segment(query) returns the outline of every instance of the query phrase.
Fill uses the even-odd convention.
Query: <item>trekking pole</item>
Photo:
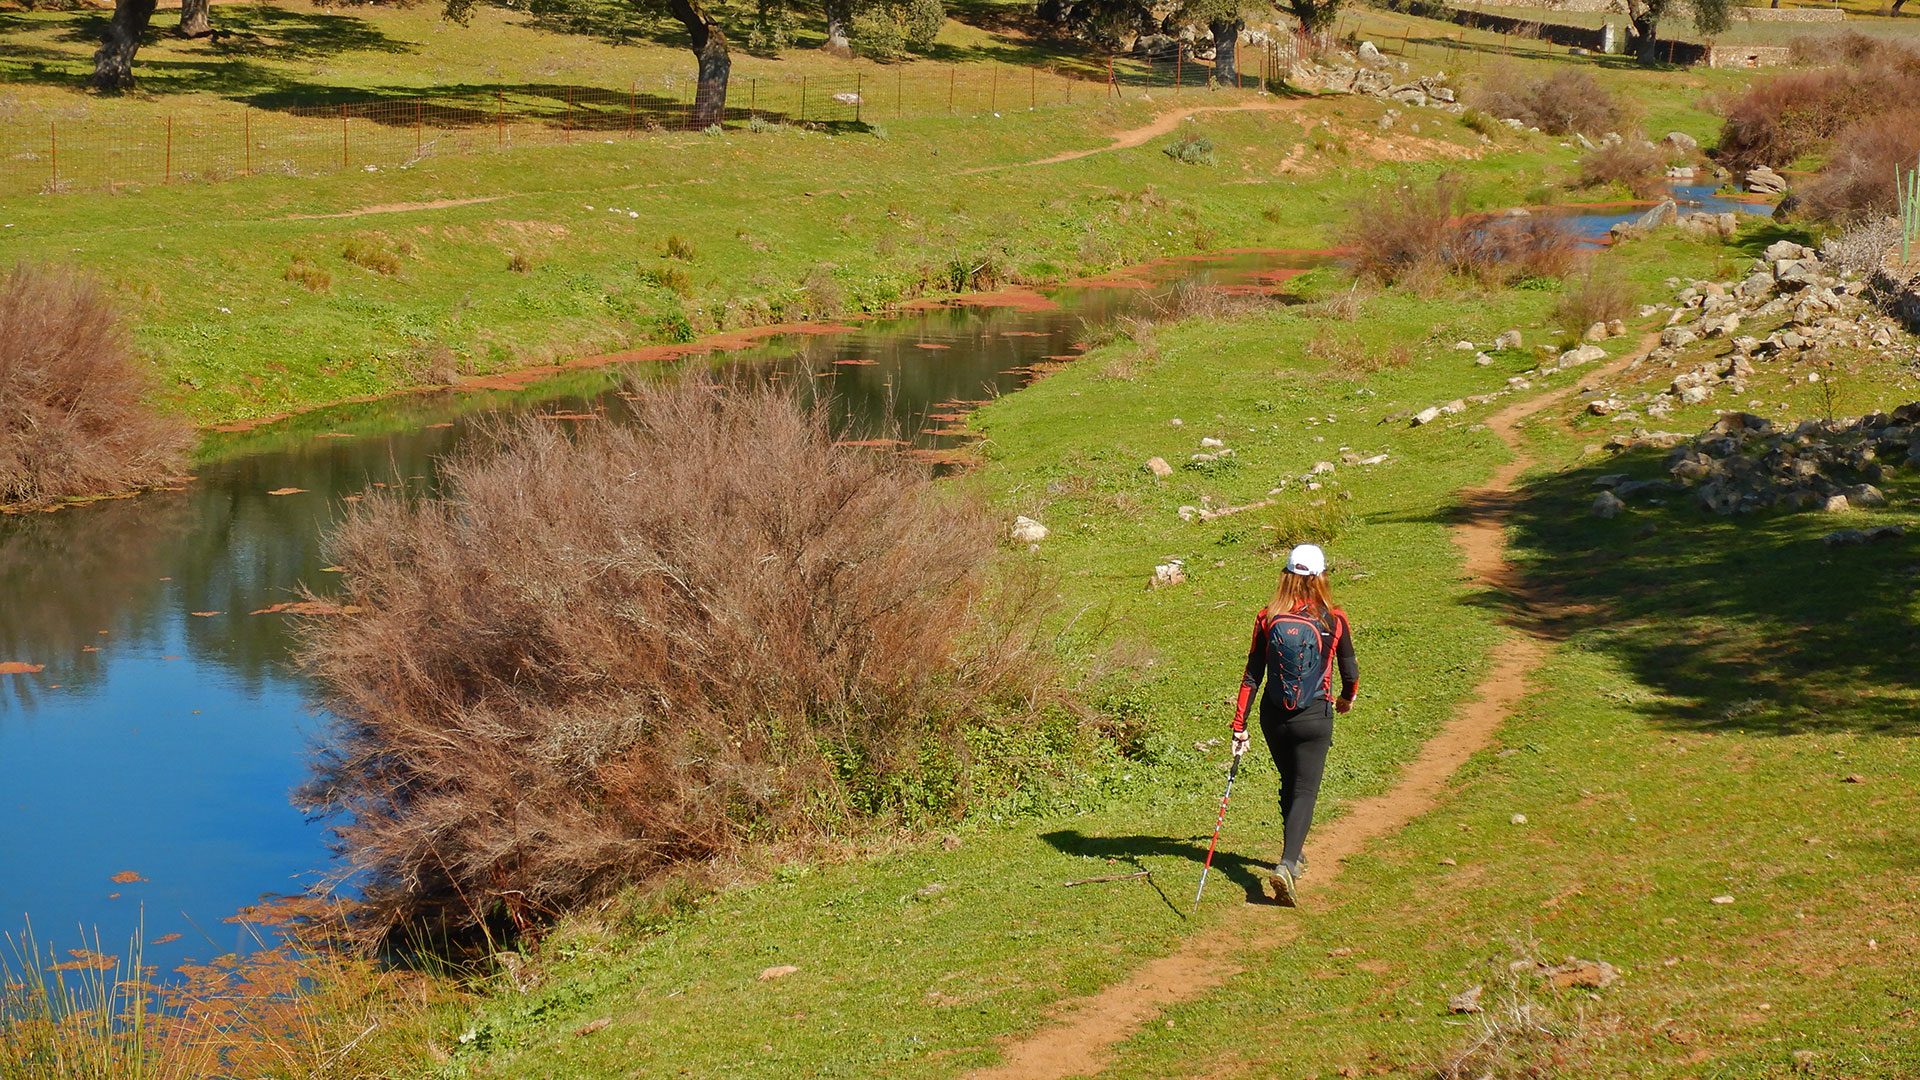
[[[1230,798],[1233,785],[1242,755],[1236,753],[1232,759],[1226,790],[1221,801],[1216,824],[1193,905],[1193,912],[1197,913],[1197,909],[1207,878]]]

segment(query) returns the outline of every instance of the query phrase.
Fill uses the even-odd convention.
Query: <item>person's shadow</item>
[[[1184,859],[1193,866],[1193,871],[1187,882],[1197,888],[1200,870],[1206,859],[1208,835],[1186,838],[1138,835],[1114,836],[1089,836],[1071,828],[1042,834],[1041,838],[1063,854],[1107,859],[1130,866],[1137,870],[1149,870],[1140,860],[1149,857],[1168,857]],[[1265,890],[1268,864],[1224,849],[1215,850],[1212,864],[1216,877],[1223,877],[1242,888],[1249,904],[1270,905],[1274,903]],[[1148,877],[1165,903],[1184,918],[1189,914],[1192,896],[1170,897],[1157,879]]]

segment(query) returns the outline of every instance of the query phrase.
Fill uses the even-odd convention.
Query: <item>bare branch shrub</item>
[[[498,454],[459,456],[444,467],[444,501],[368,497],[328,540],[329,557],[344,566],[345,601],[361,611],[308,624],[304,656],[335,719],[303,797],[306,807],[337,816],[338,844],[368,903],[359,928],[367,945],[421,921],[455,934],[500,921],[522,930],[668,868],[843,832],[865,817],[951,817],[985,794],[974,748],[988,746],[1000,778],[1072,746],[1083,726],[1037,627],[1050,589],[986,575],[997,527],[971,498],[931,484],[926,466],[836,442],[822,407],[807,411],[776,391],[681,385],[633,393],[632,420],[570,435],[534,418],[506,430]]]
[[[1836,236],[1831,236],[1823,240],[1821,246],[1822,260],[1839,273],[1866,277],[1881,268],[1886,256],[1900,245],[1902,232],[1899,220],[1890,216],[1865,221]]]
[[[1587,133],[1595,135],[1632,126],[1635,118],[1628,105],[1605,90],[1588,72],[1573,68],[1560,68],[1545,77],[1527,78],[1518,76],[1495,78],[1474,94],[1472,104],[1496,117],[1514,119],[1549,134]]]
[[[1580,158],[1578,162],[1581,172],[1580,186],[1590,188],[1619,183],[1640,198],[1650,197],[1661,185],[1667,164],[1667,154],[1639,138],[1630,138],[1598,147]]]
[[[193,435],[186,425],[157,413],[145,402],[153,384],[135,364],[111,302],[97,283],[72,271],[19,264],[0,283],[0,503],[40,504],[66,497],[124,491],[160,483],[183,468]]]
[[[1910,107],[1888,111],[1849,125],[1833,141],[1833,153],[1816,177],[1801,188],[1800,212],[1817,219],[1850,224],[1899,212],[1894,173],[1911,173],[1920,162],[1920,108]],[[1915,88],[1920,90],[1920,79],[1916,79]]]
[[[1518,280],[1561,276],[1569,270],[1577,252],[1577,241],[1561,222],[1546,217],[1470,218],[1454,213],[1460,190],[1456,179],[1443,175],[1427,187],[1406,186],[1374,192],[1355,203],[1344,238],[1359,278],[1380,284],[1407,283],[1425,292],[1437,287],[1436,275],[1442,272],[1471,278],[1485,285],[1499,285]]]

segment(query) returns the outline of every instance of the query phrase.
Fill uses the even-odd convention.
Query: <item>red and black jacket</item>
[[[1343,610],[1336,607],[1319,613],[1305,603],[1287,614],[1310,621],[1321,636],[1321,654],[1328,658],[1311,696],[1290,706],[1276,695],[1277,680],[1270,680],[1262,701],[1263,711],[1291,712],[1320,700],[1331,700],[1333,670],[1338,667],[1342,684],[1341,701],[1350,702],[1356,697],[1359,679],[1350,623]],[[1246,666],[1231,728],[1236,733],[1244,731],[1253,695],[1267,674],[1272,632],[1276,621],[1264,607],[1257,615]]]

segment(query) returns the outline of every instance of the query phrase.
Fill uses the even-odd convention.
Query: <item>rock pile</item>
[[[1674,446],[1664,462],[1671,480],[1631,480],[1619,473],[1595,480],[1613,499],[1596,499],[1594,513],[1611,518],[1636,496],[1688,492],[1705,508],[1721,515],[1771,508],[1787,510],[1818,509],[1833,511],[1884,505],[1886,498],[1876,485],[1890,468],[1920,469],[1920,401],[1891,411],[1837,421],[1807,420],[1783,430],[1767,419],[1742,412],[1727,412],[1701,435]]]
[[[1665,390],[1627,403],[1609,398],[1588,405],[1598,415],[1617,413],[1630,404],[1643,405],[1646,416],[1664,419],[1676,406],[1705,403],[1721,388],[1741,394],[1758,364],[1817,352],[1831,345],[1889,346],[1902,335],[1898,322],[1880,314],[1866,298],[1867,284],[1848,273],[1836,275],[1820,253],[1787,240],[1770,245],[1747,277],[1739,281],[1695,282],[1680,288],[1658,345],[1640,363],[1665,363],[1673,367],[1680,350],[1703,340],[1726,340],[1730,350],[1723,356],[1678,373]],[[1785,322],[1764,338],[1738,333],[1746,324],[1783,318]]]
[[[1290,87],[1317,92],[1343,92],[1389,100],[1411,107],[1430,107],[1456,114],[1464,111],[1444,72],[1429,76],[1407,77],[1411,68],[1403,61],[1392,61],[1381,55],[1371,42],[1362,42],[1358,54],[1336,53],[1332,63],[1324,64],[1304,59],[1293,62],[1286,71],[1285,80]]]

